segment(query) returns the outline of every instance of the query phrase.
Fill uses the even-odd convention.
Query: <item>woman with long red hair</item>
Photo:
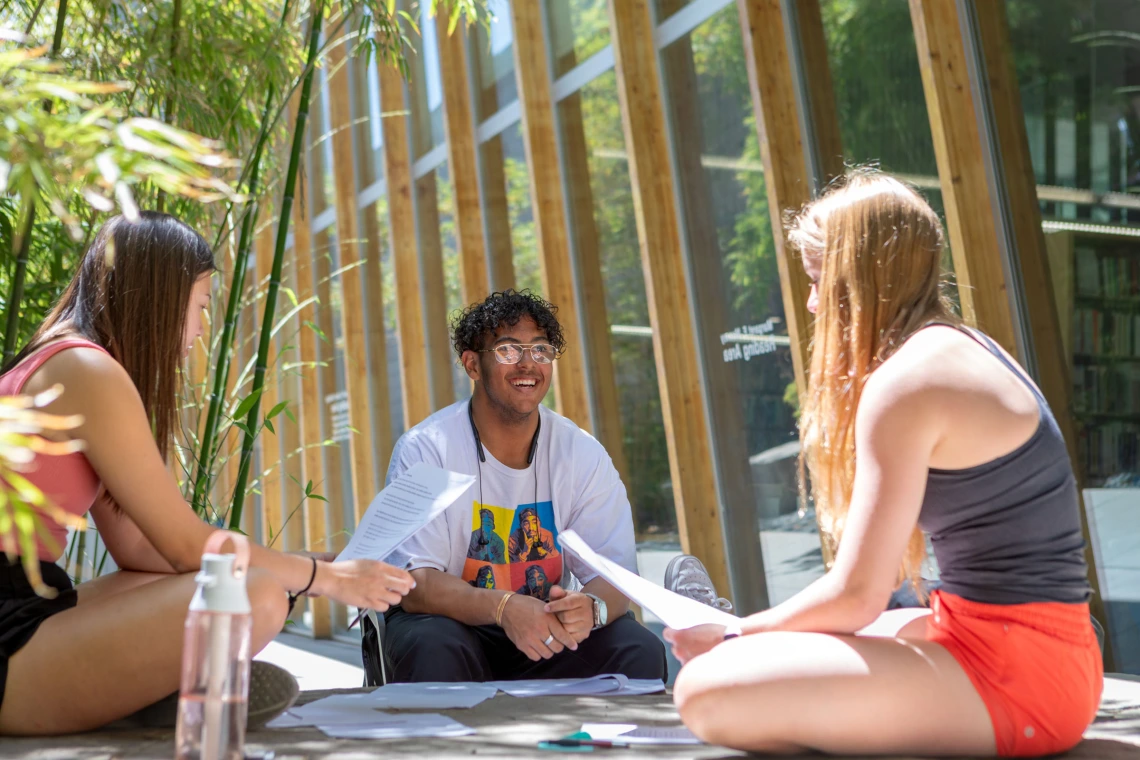
[[[709,625],[666,633],[684,667],[676,681],[674,698],[685,723],[706,741],[750,751],[882,754],[1036,756],[1061,752],[1076,744],[1096,713],[1103,681],[1101,658],[1087,603],[1090,596],[1075,482],[1065,442],[1042,394],[1018,364],[988,336],[961,323],[942,291],[943,234],[936,214],[914,190],[887,174],[856,171],[797,215],[789,237],[813,283],[807,308],[816,315],[808,390],[801,409],[801,457],[822,529],[837,551],[828,573],[788,601],[742,620],[740,632]],[[926,610],[882,612],[899,582],[917,583],[925,551],[923,532],[929,533],[943,581]]]

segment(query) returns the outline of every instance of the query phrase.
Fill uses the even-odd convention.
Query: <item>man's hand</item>
[[[515,646],[531,660],[536,662],[542,659],[548,659],[566,649],[577,650],[577,641],[565,629],[556,615],[545,612],[543,601],[521,594],[516,594],[509,598],[502,612],[502,627]],[[545,642],[552,636],[549,643]]]
[[[663,634],[665,640],[671,644],[674,655],[683,665],[725,641],[726,630],[725,626],[714,624],[704,624],[681,630],[666,628]]]
[[[594,600],[583,593],[577,592],[568,592],[556,584],[550,591],[550,601],[545,607],[545,612],[554,614],[570,636],[578,643],[588,638],[594,624],[593,608]]]

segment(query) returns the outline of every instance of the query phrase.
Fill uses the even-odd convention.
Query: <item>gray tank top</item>
[[[946,325],[960,329],[992,353],[1034,393],[1039,409],[1039,424],[1032,437],[1015,451],[975,467],[956,470],[930,469],[918,525],[929,534],[945,591],[973,601],[1002,605],[1036,602],[1078,603],[1087,601],[1091,594],[1083,548],[1077,487],[1063,436],[1045,399],[1017,365],[1009,361],[988,336],[968,328]]]

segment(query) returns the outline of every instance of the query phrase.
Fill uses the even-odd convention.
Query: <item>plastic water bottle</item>
[[[190,605],[185,625],[175,756],[178,760],[242,760],[247,713],[250,664],[251,610],[246,587],[246,577],[249,561],[249,545],[244,535],[218,530],[207,541],[196,581],[198,586]],[[232,541],[236,554],[218,554],[226,539]]]

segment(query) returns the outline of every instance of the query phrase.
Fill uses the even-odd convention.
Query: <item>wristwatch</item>
[[[589,597],[593,600],[593,630],[599,629],[607,624],[608,620],[608,610],[605,601],[593,594],[586,593],[585,595]]]

